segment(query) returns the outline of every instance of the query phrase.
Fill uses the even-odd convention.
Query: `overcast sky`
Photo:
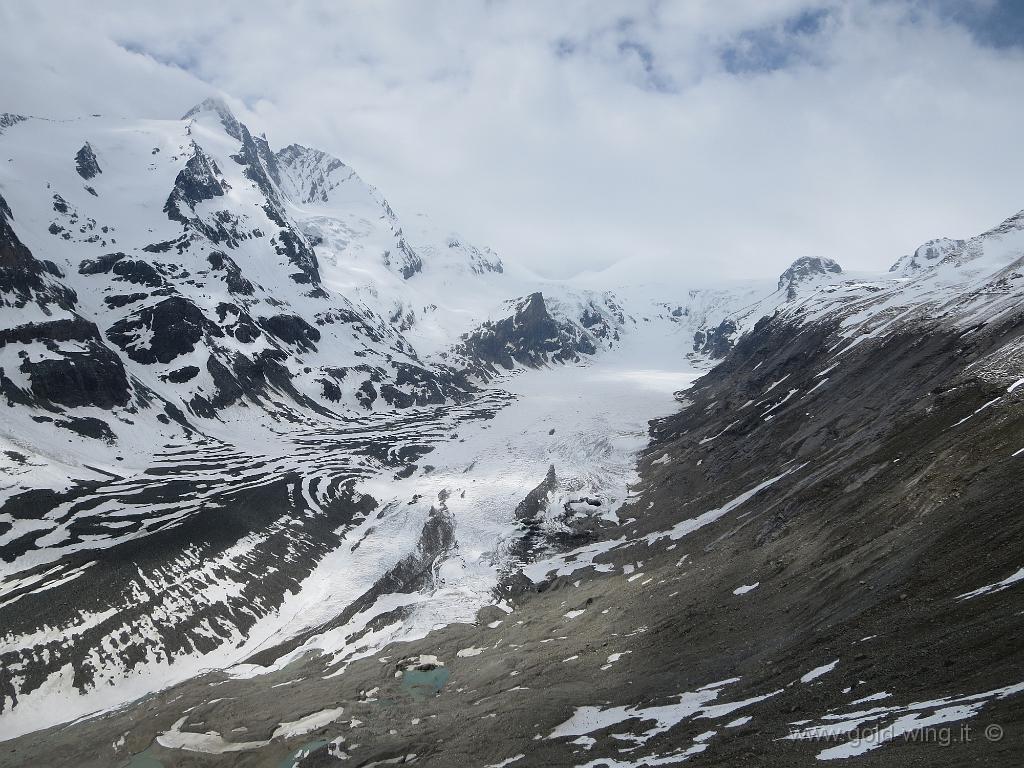
[[[800,255],[830,256],[848,268],[882,269],[930,236],[972,236],[1024,207],[1024,9],[1018,0],[931,0],[918,2],[805,0],[723,0],[551,2],[455,1],[409,2],[60,2],[0,0],[0,110],[58,117],[87,113],[174,118],[208,94],[225,94],[251,128],[266,132],[275,148],[296,141],[335,153],[382,190],[402,216],[421,211],[463,235],[552,276],[609,267],[631,274],[671,273],[691,279],[774,275]]]

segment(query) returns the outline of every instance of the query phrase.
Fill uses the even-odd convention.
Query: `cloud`
[[[964,3],[813,0],[646,2],[380,2],[339,3],[183,2],[170,9],[154,3],[10,3],[2,8],[0,109],[61,116],[91,112],[174,118],[211,91],[232,95],[246,120],[278,146],[297,141],[332,151],[381,188],[400,212],[429,212],[437,221],[546,273],[557,276],[609,268],[621,275],[671,277],[694,284],[712,278],[775,275],[799,255],[824,255],[859,269],[882,269],[928,237],[972,235],[1023,207],[1024,154],[1016,150],[1024,109],[1016,95],[1024,78],[1024,54],[1002,30],[1016,18],[997,0]]]

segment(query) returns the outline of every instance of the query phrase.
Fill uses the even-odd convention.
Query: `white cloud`
[[[930,4],[817,0],[647,2],[412,2],[147,4],[7,3],[0,11],[0,110],[57,115],[98,111],[157,117],[175,117],[212,89],[228,93],[248,106],[247,122],[267,131],[274,145],[298,141],[335,152],[388,194],[400,212],[422,211],[507,255],[554,275],[613,265],[630,276],[668,271],[689,280],[776,274],[796,256],[829,255],[850,268],[882,269],[927,237],[972,235],[1023,207],[1024,154],[1016,149],[1024,108],[1017,95],[1024,80],[1024,59],[1019,49],[982,47],[966,28],[929,11]]]

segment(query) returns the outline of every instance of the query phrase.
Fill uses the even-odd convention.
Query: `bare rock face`
[[[103,344],[96,325],[77,317],[71,321],[58,321],[20,326],[16,331],[22,332],[21,339],[27,343],[40,342],[61,350],[59,357],[33,360],[31,356],[26,356],[19,367],[20,371],[28,376],[31,382],[31,393],[42,403],[51,403],[73,408],[92,406],[107,409],[128,404],[130,389],[124,368],[118,356],[108,347]],[[72,342],[63,350],[58,342]]]
[[[408,279],[422,270],[422,261],[419,255],[412,249],[404,238],[400,237],[394,251],[385,251],[384,258],[385,265],[392,266],[401,274],[404,279]]]
[[[738,332],[738,326],[734,320],[726,319],[717,326],[710,329],[700,329],[694,333],[693,351],[714,360],[725,358],[735,342]]]
[[[16,307],[23,307],[31,301],[41,307],[53,304],[64,310],[72,310],[78,300],[74,292],[60,284],[57,279],[63,276],[59,268],[50,261],[38,260],[20,240],[12,227],[13,215],[5,199],[0,195],[0,293],[4,302]]]
[[[85,180],[91,179],[102,172],[95,154],[90,144],[87,141],[78,151],[75,156],[77,173]]]
[[[465,337],[458,349],[459,353],[476,363],[482,372],[493,371],[497,368],[511,369],[517,364],[535,368],[551,363],[561,363],[579,360],[581,354],[594,354],[597,350],[594,339],[584,327],[571,321],[557,319],[550,314],[543,295],[538,292],[515,301],[512,306],[513,314],[497,321],[487,322]],[[592,320],[592,325],[596,326],[598,321]]]
[[[198,145],[193,144],[191,157],[176,178],[174,187],[164,210],[173,218],[181,215],[178,209],[182,204],[191,208],[204,201],[223,196],[228,187],[221,178],[221,172],[216,163]]]
[[[544,480],[536,487],[520,502],[515,511],[515,516],[518,521],[528,525],[537,522],[550,494],[558,487],[558,480],[554,465],[550,465]]]
[[[49,318],[0,328],[0,347],[18,361],[7,370],[0,364],[0,391],[6,398],[8,404],[50,409],[56,405],[72,408],[94,406],[107,409],[128,404],[130,393],[128,380],[120,358],[104,344],[95,323],[85,320],[75,311],[78,300],[76,293],[62,284],[63,273],[52,262],[37,260],[12,229],[13,215],[5,200],[0,196],[0,303],[21,309],[33,304]],[[17,379],[28,381],[28,391],[15,385]]]
[[[175,296],[167,298],[152,306],[143,308],[129,317],[114,324],[107,332],[107,337],[124,350],[131,359],[140,363],[169,363],[177,357],[193,351],[205,333],[222,336],[220,328],[205,317],[200,309],[192,302],[182,297]]]
[[[153,288],[162,288],[166,283],[158,269],[146,261],[128,258],[127,254],[118,252],[107,254],[95,259],[84,259],[79,266],[79,274],[86,275],[112,274],[116,280]]]
[[[5,129],[18,123],[27,120],[26,117],[18,114],[2,112],[0,115],[0,134],[2,134]]]
[[[792,300],[796,295],[796,287],[814,278],[831,274],[842,274],[842,267],[834,260],[822,257],[801,257],[781,274],[778,283],[778,290],[787,292],[787,299]]]
[[[307,351],[315,349],[315,345],[321,338],[320,332],[301,317],[297,315],[280,314],[269,317],[260,318],[260,322],[266,330],[286,343],[293,346],[302,351]]]

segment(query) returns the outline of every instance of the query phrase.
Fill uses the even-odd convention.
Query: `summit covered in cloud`
[[[300,10],[273,3],[180,3],[173,14],[142,3],[131,7],[55,2],[9,4],[0,10],[8,37],[0,58],[5,75],[0,109],[54,117],[92,114],[173,118],[210,94],[228,96],[236,112],[256,130],[345,157],[401,209],[459,222],[468,236],[554,278],[610,268],[623,275],[664,280],[699,272],[706,277],[775,276],[798,256],[833,258],[850,268],[884,269],[883,255],[905,251],[930,236],[983,230],[995,211],[1008,216],[1024,162],[1013,148],[1022,111],[1015,94],[1024,75],[1019,7],[1005,0],[934,1],[802,0],[726,3],[691,2],[355,4],[307,3]]]

